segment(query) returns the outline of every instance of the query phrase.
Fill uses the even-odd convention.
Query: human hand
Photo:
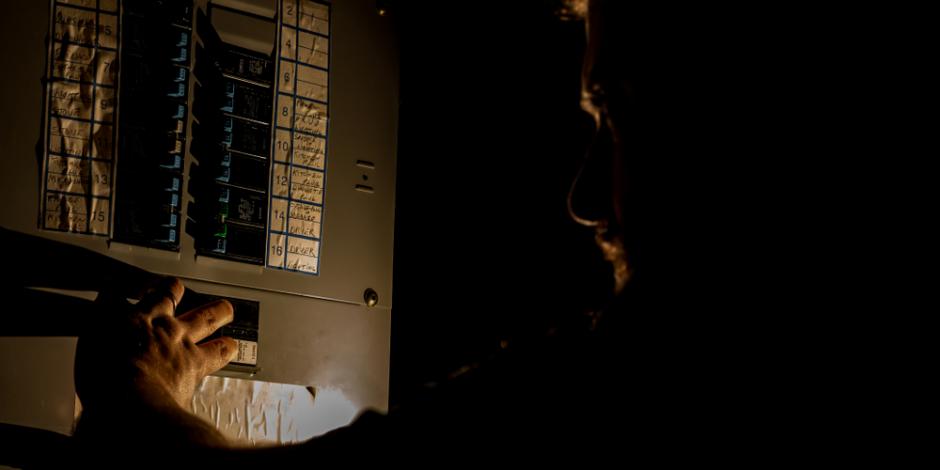
[[[126,405],[165,409],[169,407],[187,408],[197,386],[203,378],[225,366],[237,353],[237,345],[234,339],[224,337],[197,344],[233,319],[233,306],[226,300],[212,302],[177,316],[174,312],[184,293],[183,284],[176,278],[166,278],[146,293],[135,306],[123,300],[108,299],[106,294],[99,297],[102,313],[79,340],[75,369],[76,390],[86,412],[119,411]]]

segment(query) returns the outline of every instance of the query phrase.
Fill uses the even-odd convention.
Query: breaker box
[[[4,3],[2,50],[7,65],[3,70],[0,180],[2,227],[24,234],[67,243],[157,274],[178,276],[192,292],[185,307],[223,296],[235,304],[236,320],[221,332],[239,340],[239,356],[220,376],[333,391],[356,409],[387,408],[398,107],[398,49],[390,20],[376,13],[375,2],[363,0],[314,1],[310,0],[53,0]],[[0,337],[4,394],[0,420],[67,432],[74,412],[74,391],[70,386],[75,338],[59,337]],[[69,259],[46,259],[44,269],[87,275]],[[37,393],[48,398],[44,409],[24,409],[16,400]],[[46,366],[25,373],[17,364],[28,357]],[[5,276],[14,276],[22,266],[5,266]]]

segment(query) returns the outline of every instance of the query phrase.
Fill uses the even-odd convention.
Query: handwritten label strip
[[[308,0],[281,0],[279,20],[277,97],[275,102],[274,162],[272,166],[270,219],[268,229],[268,249],[267,266],[310,274],[318,274],[322,232],[328,134],[329,70],[329,37],[330,5]]]

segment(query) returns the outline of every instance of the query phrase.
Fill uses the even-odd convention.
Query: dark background
[[[399,2],[386,5],[399,30],[401,49],[401,104],[398,167],[391,377],[391,401],[393,405],[420,384],[441,379],[448,373],[496,349],[501,340],[539,333],[560,315],[572,315],[588,307],[585,299],[603,299],[610,288],[609,274],[593,242],[593,232],[568,220],[564,199],[590,139],[591,121],[579,108],[581,63],[586,34],[582,22],[560,20],[555,2],[529,1],[476,4],[461,2]]]

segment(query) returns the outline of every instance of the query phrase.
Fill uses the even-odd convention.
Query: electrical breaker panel
[[[398,101],[398,51],[390,19],[377,14],[374,1],[358,0],[53,0],[5,5],[3,51],[10,64],[2,92],[6,122],[0,129],[6,147],[1,171],[2,227],[84,248],[156,273],[180,277],[193,292],[181,308],[224,296],[234,303],[237,320],[220,332],[239,340],[239,358],[223,373],[280,383],[340,388],[358,408],[387,406]],[[82,270],[65,259],[48,269]]]

